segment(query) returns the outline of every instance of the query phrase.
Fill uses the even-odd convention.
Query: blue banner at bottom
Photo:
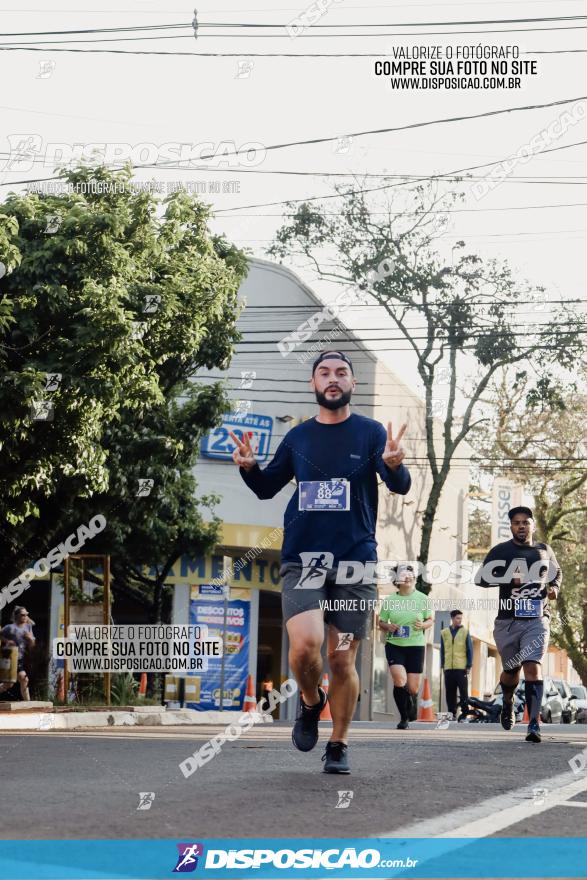
[[[5,880],[157,880],[184,874],[199,878],[227,880],[253,877],[268,880],[295,878],[362,878],[406,878],[413,880],[420,878],[512,878],[585,878],[587,874],[587,838],[491,838],[471,839],[451,838],[419,839],[371,838],[345,839],[220,839],[200,840],[186,837],[176,840],[49,840],[0,842],[0,877]]]

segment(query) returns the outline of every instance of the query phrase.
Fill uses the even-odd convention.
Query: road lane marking
[[[409,838],[415,837],[458,838],[481,838],[490,836],[522,821],[558,806],[568,805],[570,798],[587,790],[587,775],[567,772],[557,776],[534,782],[512,792],[487,799],[477,804],[449,812],[439,816],[390,831],[372,835],[376,837]],[[549,793],[543,804],[539,805],[535,802],[533,791],[538,788],[547,789]]]

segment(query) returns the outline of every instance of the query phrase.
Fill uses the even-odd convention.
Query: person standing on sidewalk
[[[503,667],[500,679],[503,695],[503,703],[500,720],[504,730],[511,730],[515,724],[514,694],[519,682],[521,666],[524,670],[526,704],[529,715],[526,742],[541,743],[539,720],[543,696],[542,662],[547,651],[550,635],[550,621],[549,600],[557,598],[562,580],[562,572],[551,547],[546,543],[533,541],[535,526],[532,510],[524,505],[508,510],[512,539],[491,547],[475,579],[477,584],[484,587],[499,586],[499,607],[493,634]]]
[[[324,773],[349,773],[348,732],[360,690],[355,661],[360,640],[369,634],[377,601],[374,569],[377,558],[375,533],[378,501],[378,476],[390,491],[404,495],[410,490],[411,477],[403,462],[405,454],[401,444],[406,425],[393,437],[391,422],[386,430],[378,421],[351,412],[350,403],[356,384],[351,359],[341,351],[325,351],[313,362],[311,383],[319,408],[317,416],[291,429],[281,442],[271,463],[261,471],[256,461],[248,434],[230,434],[237,447],[232,455],[244,481],[260,499],[270,499],[295,478],[297,485],[285,510],[281,565],[283,614],[290,642],[289,662],[301,691],[300,711],[291,733],[294,746],[302,751],[311,751],[318,741],[318,722],[327,698],[320,684],[322,677],[321,648],[328,628],[328,656],[331,678],[328,696],[334,727],[324,755]],[[338,570],[340,562],[354,562],[350,577],[347,565]]]
[[[13,622],[3,627],[0,631],[0,640],[4,646],[16,646],[18,650],[18,659],[17,674],[20,687],[22,701],[30,701],[29,680],[25,667],[25,656],[27,649],[34,647],[35,641],[33,634],[33,626],[34,622],[30,619],[26,608],[17,606],[13,613]]]
[[[473,650],[472,641],[468,630],[462,625],[463,617],[462,611],[456,609],[450,612],[451,620],[451,626],[441,629],[440,651],[441,667],[444,671],[445,688],[447,708],[455,720],[457,711],[457,691],[458,689],[461,713],[466,712],[468,708],[468,676],[471,670],[473,662]]]

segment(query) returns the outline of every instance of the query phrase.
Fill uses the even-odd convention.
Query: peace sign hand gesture
[[[393,470],[397,468],[402,462],[405,456],[405,451],[401,445],[401,441],[407,427],[407,423],[402,424],[395,440],[392,433],[392,423],[389,422],[387,428],[387,441],[382,456],[384,462],[387,467]]]
[[[243,432],[243,436],[242,441],[234,432],[229,432],[232,439],[236,444],[236,448],[232,454],[233,461],[240,467],[247,471],[256,465],[256,460],[250,444],[250,439],[247,432]]]

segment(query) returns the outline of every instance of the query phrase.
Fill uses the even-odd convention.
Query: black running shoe
[[[313,749],[318,741],[318,726],[320,715],[326,704],[327,700],[327,696],[324,690],[319,686],[320,702],[314,706],[307,706],[300,697],[300,712],[295,721],[292,731],[292,740],[295,747],[300,751],[307,752]]]
[[[341,742],[328,742],[322,760],[324,763],[323,773],[344,774],[350,774],[350,769],[348,759],[348,746]]]
[[[538,722],[532,719],[529,724],[527,730],[526,742],[540,743],[542,740],[540,729]]]
[[[409,729],[409,724],[407,720],[402,719],[396,726],[396,728],[402,730]]]
[[[513,700],[511,701],[504,701],[501,709],[500,718],[501,726],[508,731],[514,727],[515,723],[515,714]]]
[[[409,694],[408,711],[408,721],[416,721],[418,712],[418,700],[417,695],[413,694]]]

